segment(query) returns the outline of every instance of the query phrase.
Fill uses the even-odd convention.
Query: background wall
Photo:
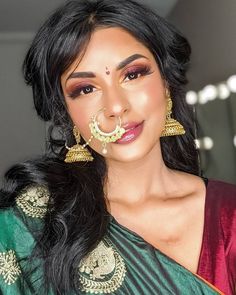
[[[219,93],[207,99],[202,99],[200,91],[204,92],[206,90],[205,86],[210,84],[214,85],[217,91],[219,83],[226,81],[232,75],[236,74],[236,0],[197,0],[180,0],[168,16],[168,19],[182,31],[188,39],[192,47],[192,61],[190,70],[188,75],[189,81],[188,90],[195,90],[198,96],[198,101],[195,105],[196,111],[196,115],[199,121],[199,138],[209,137],[212,141],[213,146],[209,149],[206,147],[201,150],[202,166],[205,172],[208,177],[218,178],[236,183],[236,94],[231,92],[228,97],[222,96],[223,100],[219,98]]]
[[[22,61],[29,43],[27,38],[16,36],[13,38],[0,38],[0,140],[0,174],[3,174],[7,167],[19,161],[21,161],[36,155],[40,154],[44,151],[45,131],[44,123],[37,118],[34,111],[32,98],[31,89],[25,86],[21,70]]]
[[[207,84],[212,83],[217,83],[224,80],[233,74],[236,74],[236,0],[196,0],[180,0],[176,5],[168,17],[170,21],[179,28],[179,30],[185,34],[189,40],[192,47],[192,65],[188,75],[189,79],[189,89],[199,90]]]

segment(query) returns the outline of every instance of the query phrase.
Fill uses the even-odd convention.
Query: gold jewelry
[[[183,126],[176,120],[172,118],[171,119],[172,109],[173,103],[171,98],[169,92],[167,92],[167,110],[165,126],[163,130],[161,135],[162,137],[169,136],[181,135],[185,134],[185,130]]]
[[[89,125],[92,135],[92,136],[102,142],[102,148],[103,146],[102,153],[105,154],[107,153],[106,144],[111,142],[115,142],[117,140],[122,137],[122,136],[125,132],[125,129],[121,127],[121,118],[119,117],[117,117],[117,124],[114,130],[108,133],[103,131],[99,128],[99,123],[97,120],[98,115],[105,109],[101,109],[97,114],[92,117],[91,122]]]
[[[91,138],[83,145],[81,145],[79,144],[80,140],[80,134],[76,126],[75,125],[73,129],[73,133],[74,135],[76,140],[76,144],[74,146],[70,147],[69,148],[66,144],[66,147],[68,150],[66,157],[64,161],[67,163],[70,163],[84,161],[93,161],[93,157],[92,156],[86,147],[90,142],[92,138]]]

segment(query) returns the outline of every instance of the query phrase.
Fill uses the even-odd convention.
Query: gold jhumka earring
[[[172,109],[173,103],[171,98],[170,95],[169,91],[167,91],[167,110],[165,126],[163,130],[161,135],[162,137],[169,136],[181,135],[185,134],[185,130],[183,126],[176,120],[172,118],[171,119]]]
[[[117,122],[116,126],[114,130],[108,133],[103,131],[99,128],[98,116],[98,114],[105,110],[103,109],[99,111],[98,112],[95,116],[94,115],[91,119],[91,123],[89,125],[92,135],[92,136],[102,142],[102,153],[105,154],[107,153],[107,149],[106,147],[107,143],[115,142],[116,140],[120,139],[125,132],[125,129],[121,127],[121,118],[119,117],[117,117]]]
[[[92,156],[86,147],[89,143],[91,140],[91,139],[83,145],[80,144],[80,134],[76,126],[74,126],[73,131],[74,136],[76,141],[76,143],[74,146],[70,147],[69,148],[66,144],[66,148],[68,149],[64,162],[69,163],[78,162],[93,161],[93,157]]]

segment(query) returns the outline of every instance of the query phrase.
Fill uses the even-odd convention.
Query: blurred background
[[[200,149],[202,166],[204,173],[207,177],[221,179],[236,184],[236,31],[236,0],[230,0],[149,0],[141,1],[154,8],[160,16],[165,17],[181,31],[188,39],[192,47],[192,59],[191,66],[188,76],[189,80],[188,91],[186,99],[188,103],[194,105],[196,118],[199,122],[198,131],[198,139],[196,143]],[[0,176],[2,176],[8,167],[17,162],[25,160],[44,153],[45,148],[46,128],[45,123],[36,118],[32,100],[31,89],[25,86],[21,70],[22,62],[27,49],[36,31],[45,18],[64,0],[43,0],[39,1],[33,0],[0,0],[0,7],[0,150]]]

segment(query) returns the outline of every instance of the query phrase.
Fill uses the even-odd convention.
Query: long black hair
[[[78,55],[84,52],[94,30],[99,28],[120,27],[126,30],[147,47],[153,54],[159,67],[162,76],[168,86],[173,102],[173,116],[183,124],[186,131],[186,135],[161,138],[162,154],[166,165],[170,168],[187,172],[198,175],[199,171],[198,154],[195,147],[194,138],[194,126],[192,113],[185,101],[186,70],[188,66],[191,49],[186,39],[171,25],[165,20],[146,7],[132,0],[75,0],[69,1],[54,12],[38,31],[26,56],[23,66],[26,83],[32,87],[35,106],[38,115],[45,121],[50,121],[52,127],[49,131],[49,146],[47,155],[40,159],[30,161],[15,166],[6,173],[6,187],[1,192],[0,207],[7,207],[14,203],[15,196],[26,186],[30,184],[42,184],[48,187],[50,194],[49,210],[45,218],[44,226],[41,233],[37,238],[37,244],[33,255],[37,255],[42,258],[45,277],[45,286],[52,288],[56,294],[67,294],[71,290],[76,290],[77,286],[76,280],[78,264],[85,255],[95,247],[105,234],[108,222],[108,217],[103,189],[103,185],[106,177],[106,166],[103,157],[90,149],[94,158],[94,162],[65,164],[63,160],[66,152],[65,142],[69,145],[75,144],[72,133],[72,123],[68,113],[60,82],[61,76],[75,60]]]

